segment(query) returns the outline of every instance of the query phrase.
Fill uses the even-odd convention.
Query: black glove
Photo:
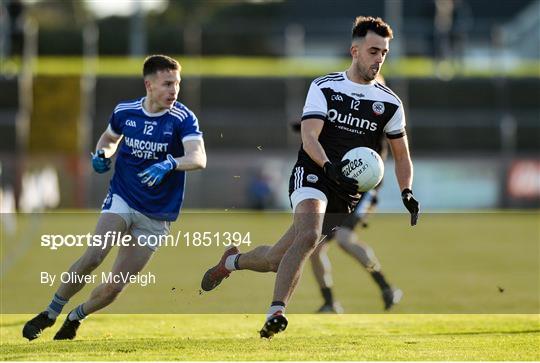
[[[356,180],[352,178],[345,176],[342,171],[342,168],[347,165],[351,161],[347,160],[344,160],[336,164],[333,164],[328,161],[324,164],[323,169],[326,176],[341,187],[341,189],[349,195],[356,195],[358,192],[358,185]]]
[[[417,225],[419,210],[419,204],[418,202],[413,196],[412,190],[406,188],[401,192],[402,200],[404,205],[410,213],[411,215],[411,226]]]

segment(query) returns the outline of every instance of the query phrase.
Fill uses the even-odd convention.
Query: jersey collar
[[[351,81],[348,77],[345,70],[342,73],[344,78],[347,83],[356,87],[365,88],[371,87],[373,86],[375,82],[373,81],[369,84],[362,84]]]
[[[143,97],[141,100],[141,108],[143,112],[146,116],[153,117],[158,117],[163,115],[169,111],[169,109],[166,109],[162,111],[155,113],[148,112],[144,107],[144,102],[146,97]]]

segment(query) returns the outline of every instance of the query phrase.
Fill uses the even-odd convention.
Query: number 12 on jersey
[[[152,125],[144,125],[144,128],[143,133],[147,135],[152,135],[153,130],[154,126]]]

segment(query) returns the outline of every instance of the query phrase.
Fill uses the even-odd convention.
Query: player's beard
[[[358,63],[357,68],[358,72],[362,79],[366,81],[366,82],[370,82],[374,80],[379,72],[380,69],[375,71],[376,70],[372,67],[374,66],[369,66],[365,67]]]
[[[365,70],[364,77],[365,80],[370,82],[374,80],[377,76],[379,72],[380,68],[378,69],[371,66]]]

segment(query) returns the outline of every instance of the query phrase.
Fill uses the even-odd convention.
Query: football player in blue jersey
[[[92,156],[92,166],[97,173],[105,173],[111,168],[111,156],[116,155],[115,168],[95,231],[94,236],[102,236],[103,242],[108,234],[131,235],[131,243],[121,245],[111,271],[111,276],[123,276],[123,279],[114,278],[97,286],[92,292],[88,300],[74,308],[68,315],[64,323],[55,336],[55,340],[74,339],[83,318],[111,304],[127,284],[126,276],[137,275],[145,266],[158,246],[145,243],[150,235],[160,236],[169,234],[170,223],[177,218],[183,201],[186,171],[206,168],[206,155],[201,131],[194,113],[177,100],[181,80],[180,75],[181,67],[177,61],[165,55],[154,55],[145,59],[143,73],[146,97],[118,104],[110,117],[108,127],[97,142],[96,151]],[[67,302],[84,287],[85,282],[78,280],[63,282],[55,293],[51,302],[44,311],[26,323],[23,329],[23,336],[30,340],[38,338],[44,329],[53,325]],[[96,269],[110,252],[111,243],[88,247],[84,254],[69,268],[69,276],[86,276]]]

